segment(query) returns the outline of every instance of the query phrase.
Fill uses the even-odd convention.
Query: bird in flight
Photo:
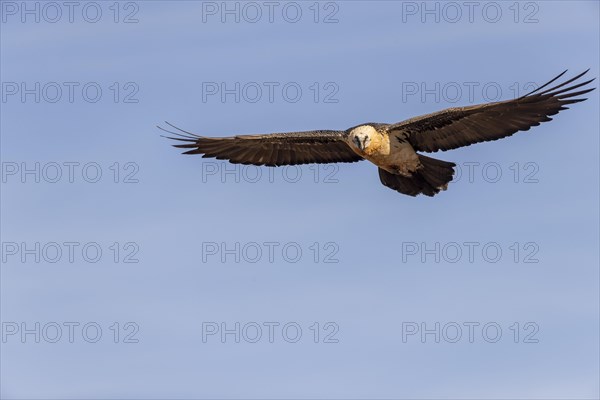
[[[445,151],[481,142],[497,140],[552,120],[551,116],[567,108],[566,105],[587,100],[578,97],[595,89],[586,86],[596,78],[576,83],[589,69],[575,77],[545,89],[564,75],[566,71],[533,91],[516,99],[457,108],[451,108],[392,124],[382,123],[364,123],[343,131],[329,130],[247,135],[240,135],[229,137],[209,137],[199,136],[167,124],[180,132],[159,128],[175,136],[167,138],[183,142],[173,147],[189,149],[182,154],[202,154],[204,158],[214,158],[240,164],[263,166],[278,166],[320,163],[355,162],[366,159],[377,166],[382,184],[401,193],[412,196],[420,195],[433,196],[447,188],[448,183],[453,179],[455,164],[426,156],[418,153]]]

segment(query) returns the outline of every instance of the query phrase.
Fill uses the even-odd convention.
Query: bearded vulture
[[[449,109],[417,117],[393,124],[381,123],[365,123],[350,128],[344,131],[326,130],[234,136],[230,137],[207,137],[195,135],[166,123],[180,132],[159,128],[177,137],[167,137],[181,142],[173,147],[189,149],[182,154],[201,154],[205,157],[227,160],[232,163],[271,167],[315,163],[357,162],[366,159],[378,166],[381,183],[389,188],[410,196],[421,194],[432,196],[447,188],[448,183],[453,179],[455,164],[426,156],[417,152],[445,151],[481,142],[497,140],[552,120],[551,116],[567,108],[566,105],[587,100],[577,97],[596,89],[587,87],[595,78],[582,82],[574,82],[590,70],[543,91],[547,87],[564,75],[566,71],[530,93],[512,100]]]

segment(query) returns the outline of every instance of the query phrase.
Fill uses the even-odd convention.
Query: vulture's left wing
[[[561,110],[567,109],[566,105],[586,100],[586,98],[574,98],[592,91],[596,88],[586,88],[575,91],[595,80],[593,79],[562,88],[583,76],[588,70],[573,78],[544,91],[541,90],[560,78],[566,71],[562,73],[541,87],[517,99],[459,108],[452,108],[408,120],[388,126],[388,131],[402,141],[408,141],[416,151],[431,152],[453,149],[481,142],[500,139],[511,135],[518,131],[525,131],[544,122],[552,120],[549,116],[557,114]]]

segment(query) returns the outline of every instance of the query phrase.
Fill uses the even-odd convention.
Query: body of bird
[[[452,108],[393,124],[367,123],[355,126],[344,131],[324,130],[253,135],[242,135],[222,138],[200,136],[174,128],[180,132],[166,131],[176,136],[170,138],[184,143],[174,145],[188,150],[183,154],[201,154],[206,157],[228,160],[233,163],[272,166],[341,162],[354,162],[366,159],[379,167],[379,177],[383,184],[401,193],[413,196],[420,194],[433,196],[446,188],[453,177],[455,164],[422,155],[417,152],[433,152],[449,150],[481,142],[497,140],[552,120],[551,116],[567,108],[567,105],[587,100],[577,97],[595,89],[589,87],[577,90],[591,83],[593,79],[567,86],[584,75],[587,71],[548,89],[541,91],[564,75],[565,71],[550,81],[531,92],[516,99],[458,108]]]

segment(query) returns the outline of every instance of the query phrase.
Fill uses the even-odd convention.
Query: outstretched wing
[[[184,142],[173,146],[179,148],[190,149],[182,154],[203,154],[204,159],[212,157],[223,160],[228,160],[233,163],[271,166],[292,165],[316,163],[353,162],[363,160],[344,142],[345,135],[343,131],[322,130],[316,131],[281,133],[258,135],[244,135],[220,138],[199,136],[187,132],[179,133],[166,131],[177,136],[168,138]]]
[[[557,114],[561,110],[567,109],[566,105],[586,100],[586,98],[574,98],[592,91],[596,88],[587,88],[578,91],[574,90],[591,83],[596,78],[562,88],[582,77],[589,69],[575,77],[544,91],[540,91],[564,75],[565,71],[547,83],[535,90],[517,99],[459,108],[452,108],[407,120],[388,127],[389,132],[395,135],[400,141],[408,141],[416,151],[433,152],[440,150],[449,150],[481,142],[496,140],[509,136],[518,131],[525,131],[544,122],[553,120],[549,116]]]

